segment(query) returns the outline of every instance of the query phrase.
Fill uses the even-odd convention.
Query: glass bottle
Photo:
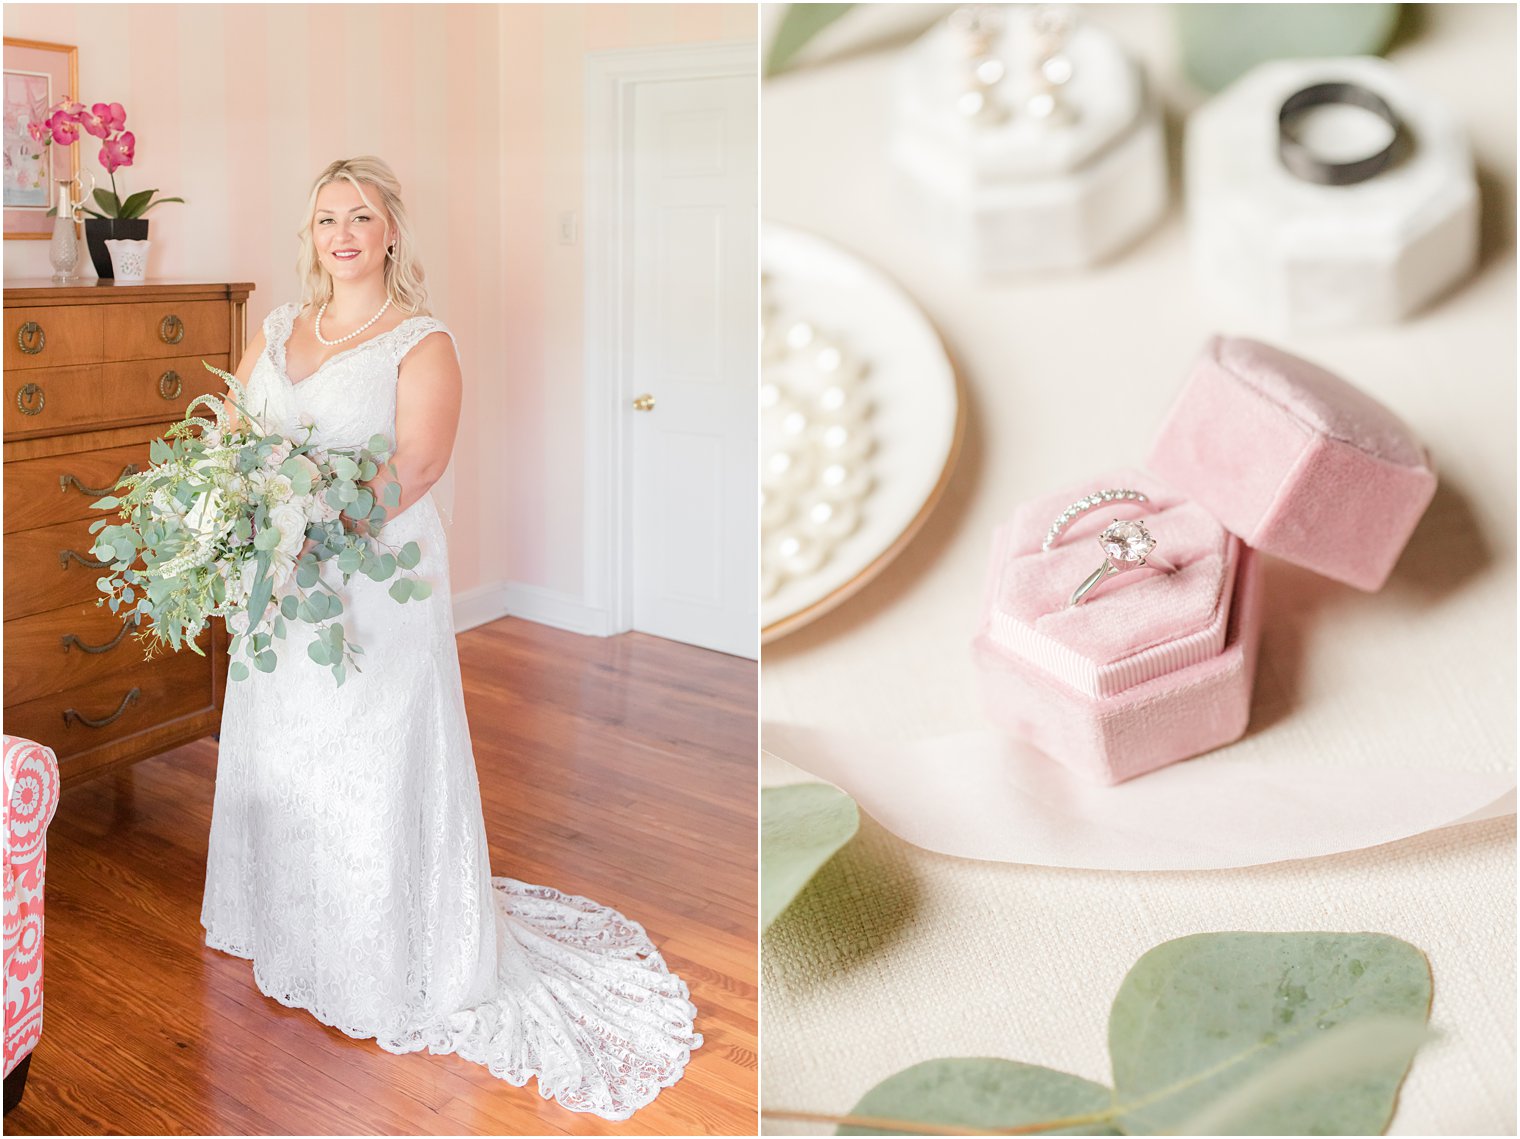
[[[76,203],[71,199],[70,188],[74,179],[55,179],[57,186],[56,216],[50,247],[50,260],[54,270],[52,280],[56,282],[66,282],[79,278],[80,249],[76,229]]]

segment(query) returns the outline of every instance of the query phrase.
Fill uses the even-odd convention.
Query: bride
[[[446,539],[430,489],[449,463],[460,413],[462,378],[452,334],[428,312],[423,276],[396,176],[382,159],[363,157],[332,162],[313,185],[297,263],[304,300],[272,311],[236,371],[265,430],[300,436],[308,423],[323,446],[354,446],[379,433],[395,440],[394,466],[402,497],[379,537],[388,546],[416,540],[424,554],[416,573],[434,586],[430,599],[399,604],[361,573],[344,585],[333,560],[323,564],[324,581],[343,597],[343,623],[366,652],[342,686],[307,654],[300,634],[278,643],[279,667],[227,684],[202,915],[208,946],[252,961],[254,981],[264,994],[390,1052],[453,1052],[517,1086],[536,1076],[540,1093],[570,1109],[623,1120],[677,1080],[700,1041],[686,984],[671,973],[639,924],[582,897],[492,875],[452,624]],[[389,476],[383,471],[371,485],[379,502]]]

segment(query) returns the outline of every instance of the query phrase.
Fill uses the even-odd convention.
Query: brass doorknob
[[[655,404],[655,400],[652,394],[646,393],[634,399],[633,404],[634,409],[640,411],[649,411],[654,409]]]

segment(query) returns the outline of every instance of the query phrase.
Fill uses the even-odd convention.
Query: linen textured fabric
[[[388,1052],[454,1052],[519,1087],[535,1076],[541,1094],[572,1110],[623,1120],[677,1080],[700,1041],[686,984],[671,973],[639,923],[582,897],[492,875],[452,623],[446,541],[430,494],[388,521],[381,540],[396,547],[415,539],[423,552],[417,573],[435,586],[430,599],[399,604],[387,595],[388,584],[356,574],[345,586],[334,562],[323,564],[324,580],[342,596],[347,635],[365,651],[341,688],[305,651],[309,637],[299,625],[277,646],[278,667],[227,685],[202,915],[208,946],[251,960],[260,991],[356,1038],[373,1038]],[[290,303],[271,312],[264,326],[268,346],[249,377],[247,398],[266,429],[304,438],[302,422],[325,447],[357,446],[378,432],[394,440],[398,371],[407,352],[433,332],[453,335],[434,317],[418,316],[337,354],[297,384],[288,379],[285,349],[298,308]]]

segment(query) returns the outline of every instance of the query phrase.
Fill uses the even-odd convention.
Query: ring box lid
[[[1207,344],[1161,429],[1147,463],[1149,470],[1199,503],[1247,545],[1366,591],[1382,587],[1434,493],[1436,481],[1427,453],[1404,422],[1374,398],[1321,367],[1263,343],[1244,338],[1214,336]]]

